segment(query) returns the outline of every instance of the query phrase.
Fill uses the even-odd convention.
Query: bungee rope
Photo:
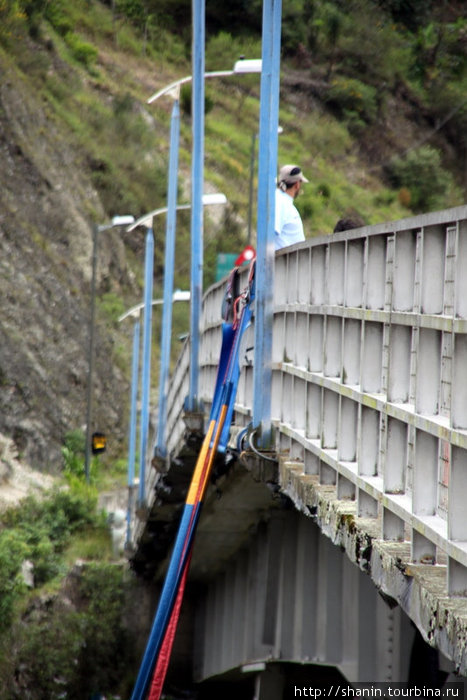
[[[222,310],[223,324],[223,337],[219,364],[208,429],[200,451],[186,499],[174,547],[150,634],[132,694],[131,700],[145,700],[149,691],[149,700],[160,700],[165,677],[169,662],[190,562],[195,533],[214,460],[217,452],[226,450],[240,371],[239,364],[239,351],[241,338],[250,321],[252,313],[251,304],[255,297],[255,264],[251,261],[247,288],[241,294],[237,293],[239,268],[235,268],[230,276]]]

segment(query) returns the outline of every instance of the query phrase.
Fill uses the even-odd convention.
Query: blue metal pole
[[[272,346],[274,270],[275,179],[277,168],[277,145],[280,69],[281,9],[281,0],[263,0],[262,56],[258,174],[257,252],[256,269],[255,353],[254,368],[253,427],[258,430],[258,445],[264,448],[270,447],[272,440],[271,417]]]
[[[138,506],[145,506],[145,473],[149,424],[150,367],[151,363],[152,306],[153,286],[153,269],[154,247],[154,238],[152,228],[148,227],[146,237],[145,262],[145,276],[143,300],[144,304],[143,347],[141,423],[140,430],[140,464],[139,475]]]
[[[133,335],[132,366],[132,373],[130,397],[130,414],[129,437],[128,460],[128,486],[129,492],[128,496],[127,527],[126,544],[129,545],[131,538],[131,519],[133,503],[133,496],[135,469],[136,439],[137,427],[137,404],[138,384],[139,362],[140,328],[140,323],[139,318],[134,322]]]
[[[190,331],[190,382],[187,409],[192,412],[199,408],[199,365],[200,323],[202,304],[203,270],[203,207],[202,203],[204,156],[204,81],[205,63],[204,59],[205,41],[205,0],[193,0],[193,18],[192,67],[192,137],[193,141],[192,166],[192,182],[191,186],[192,196],[191,223],[191,308]]]
[[[166,230],[164,281],[160,371],[158,427],[156,445],[156,454],[162,456],[166,455],[165,437],[167,410],[167,397],[170,361],[172,322],[172,311],[175,247],[178,170],[179,132],[180,123],[179,114],[179,103],[177,99],[173,106],[171,121],[170,144],[169,180],[168,185],[168,205]]]

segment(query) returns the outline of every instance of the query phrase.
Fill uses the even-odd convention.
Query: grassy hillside
[[[415,208],[436,208],[461,202],[463,196],[446,168],[452,163],[452,148],[443,138],[421,156],[416,149],[418,142],[433,143],[429,135],[438,116],[430,110],[429,69],[421,60],[437,48],[437,24],[429,23],[411,32],[369,0],[362,2],[314,2],[308,17],[305,2],[284,7],[282,83],[280,115],[279,162],[299,161],[311,182],[298,201],[308,236],[330,232],[339,217],[355,211],[368,223],[402,217]],[[26,14],[14,14],[13,8],[3,22],[2,42],[31,90],[39,92],[51,116],[61,127],[64,139],[79,149],[83,171],[87,173],[108,215],[123,211],[138,214],[165,204],[167,171],[170,98],[165,98],[154,106],[146,106],[147,97],[176,77],[191,74],[188,3],[161,2],[157,13],[150,3],[118,2],[115,16],[104,2],[84,0],[69,4],[56,0],[48,3],[26,2]],[[258,128],[259,76],[211,81],[206,87],[206,189],[224,190],[230,202],[221,222],[206,215],[206,282],[212,280],[216,252],[238,250],[245,241],[248,212],[248,188],[252,138]],[[208,4],[207,70],[229,69],[240,54],[259,58],[261,50],[259,28],[261,6],[253,3],[246,18],[249,24],[232,37],[222,26],[222,16]],[[403,164],[395,167],[392,157],[406,153],[416,151],[414,168],[420,173],[419,159],[441,172],[440,197],[419,198],[414,186],[407,186]],[[191,136],[188,95],[182,96],[183,114],[180,172],[180,202],[189,200]],[[189,215],[180,216],[176,285],[188,285],[187,255]],[[465,23],[458,18],[446,26],[443,67],[453,58],[455,47],[464,46]],[[453,91],[460,92],[454,79],[464,67],[451,67],[442,100],[454,100]],[[177,31],[168,17],[184,17]],[[156,268],[160,279],[162,260],[159,255]],[[227,3],[225,21],[233,14]],[[127,241],[130,248],[140,249],[134,241]],[[441,71],[433,58],[433,71]]]

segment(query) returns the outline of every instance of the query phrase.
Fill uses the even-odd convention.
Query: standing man
[[[294,204],[294,200],[298,196],[302,182],[309,182],[302,172],[300,166],[289,164],[284,166],[280,169],[275,199],[275,249],[277,250],[286,246],[305,240],[302,221],[299,213]]]

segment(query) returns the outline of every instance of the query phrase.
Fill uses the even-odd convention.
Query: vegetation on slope
[[[462,17],[460,3],[411,2],[412,12],[396,0],[380,4],[374,0],[297,0],[284,4],[282,37],[283,72],[280,122],[284,130],[279,139],[279,161],[300,161],[311,182],[298,201],[308,236],[330,232],[338,217],[355,210],[369,223],[462,202],[461,190],[465,152],[467,41],[467,20]],[[150,109],[144,103],[152,92],[180,74],[190,74],[191,4],[186,0],[118,0],[113,13],[103,3],[81,0],[71,6],[62,0],[13,2],[3,24],[3,44],[19,36],[18,63],[30,71],[33,53],[35,89],[40,89],[55,117],[68,127],[68,135],[82,151],[82,161],[109,215],[122,210],[139,215],[165,203],[168,149],[169,99]],[[206,186],[225,191],[230,203],[224,215],[224,233],[206,217],[206,283],[212,282],[217,251],[238,251],[245,241],[252,137],[257,130],[259,85],[257,76],[207,84],[206,151]],[[253,2],[207,3],[206,69],[230,68],[239,55],[260,56],[261,1]],[[189,199],[190,119],[185,112],[182,122],[180,201]],[[189,215],[180,216],[176,286],[188,285],[187,258]],[[161,279],[163,246],[158,246],[157,281]],[[130,240],[128,246],[141,247]]]
[[[85,483],[82,466],[78,465],[81,449],[79,434],[71,433],[63,450],[65,465],[65,480],[38,496],[30,495],[2,512],[0,530],[0,695],[11,700],[29,698],[90,698],[103,693],[107,697],[129,697],[137,662],[137,623],[128,623],[134,615],[132,609],[137,597],[135,577],[130,573],[121,558],[121,552],[111,536],[107,514],[98,505],[99,464],[93,460],[91,472],[91,484]]]
[[[279,151],[280,162],[299,162],[310,180],[298,202],[308,236],[330,233],[339,217],[357,212],[368,224],[461,203],[464,197],[467,144],[467,25],[460,2],[349,0],[291,0],[284,4]],[[95,0],[6,0],[0,3],[0,64],[22,98],[9,110],[1,103],[1,123],[19,117],[13,133],[21,135],[14,147],[21,156],[47,225],[41,230],[23,200],[19,208],[12,189],[5,211],[17,228],[8,233],[11,247],[19,229],[31,260],[44,260],[33,294],[46,290],[44,308],[52,316],[61,286],[48,288],[43,279],[56,274],[69,288],[73,303],[64,315],[72,339],[79,338],[87,318],[87,288],[80,262],[80,244],[44,202],[43,191],[58,189],[55,170],[63,167],[63,187],[90,223],[121,212],[140,215],[166,203],[170,99],[148,108],[148,96],[179,76],[190,74],[191,0],[116,0],[112,3]],[[0,661],[0,681],[13,697],[79,697],[75,693],[122,689],[125,681],[115,675],[116,659],[124,660],[122,618],[126,582],[110,560],[107,530],[87,491],[55,492],[42,505],[31,499],[4,518],[0,535],[0,617],[3,627]],[[205,283],[213,282],[217,252],[238,252],[247,241],[250,162],[258,126],[259,81],[256,75],[206,84],[206,190],[224,190],[230,203],[221,214],[206,212],[205,245]],[[100,332],[110,340],[101,351],[101,367],[110,360],[128,378],[130,343],[117,324],[118,315],[140,299],[143,236],[128,233],[123,256],[115,241],[102,242],[102,257],[108,266],[99,283]],[[260,57],[261,0],[207,1],[207,70],[229,69],[240,55]],[[188,202],[191,152],[190,91],[182,93],[179,201]],[[181,213],[178,220],[176,287],[189,286],[189,214]],[[1,387],[21,395],[28,406],[39,400],[28,396],[33,383],[8,376],[12,363],[0,369]],[[71,403],[82,401],[84,364],[76,363],[74,356],[66,361],[75,368],[67,380]],[[23,338],[17,288],[13,300],[5,298],[5,310],[20,324],[12,332],[12,359]],[[160,293],[163,271],[163,221],[156,224],[155,296]],[[69,564],[77,555],[86,560],[71,594],[60,597],[70,580]],[[20,573],[24,561],[32,561],[35,573],[34,591],[28,590]],[[120,393],[101,399],[104,406],[124,404],[128,389],[119,385]],[[77,414],[60,410],[63,434],[74,429]],[[186,310],[175,305],[175,335],[187,327]],[[51,160],[51,141],[63,157],[59,165]],[[22,276],[29,278],[33,272],[26,264]],[[77,168],[81,179],[71,178]]]
[[[127,631],[123,628],[123,613],[128,585],[123,568],[112,561],[112,550],[104,513],[97,510],[97,492],[74,479],[69,489],[55,489],[39,500],[32,496],[3,513],[0,534],[0,683],[3,697],[12,698],[75,698],[90,697],[99,691],[116,692],[126,676],[119,665],[128,663],[131,657]]]

